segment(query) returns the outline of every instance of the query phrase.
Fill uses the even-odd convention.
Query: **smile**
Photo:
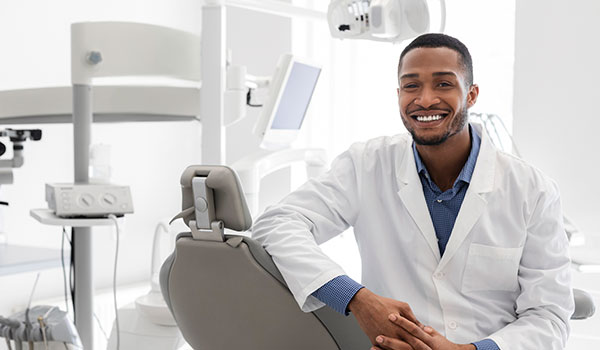
[[[436,121],[441,119],[444,117],[441,115],[434,115],[430,116],[418,116],[416,117],[417,121],[422,122],[427,122]]]
[[[449,115],[445,113],[438,113],[440,114],[426,115],[411,115],[412,118],[422,123],[433,122],[440,120]]]

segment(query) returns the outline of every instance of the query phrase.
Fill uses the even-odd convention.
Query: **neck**
[[[460,132],[450,137],[442,144],[433,146],[425,145],[416,145],[417,150],[431,177],[435,184],[443,191],[445,191],[451,188],[467,160],[471,149],[471,140],[468,126],[465,126]]]

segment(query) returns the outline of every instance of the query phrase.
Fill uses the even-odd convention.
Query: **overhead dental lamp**
[[[329,6],[327,16],[331,35],[337,38],[360,39],[390,42],[397,42],[429,32],[444,32],[446,13],[445,0],[332,0]]]

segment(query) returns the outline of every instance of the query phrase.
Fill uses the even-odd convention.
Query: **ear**
[[[468,90],[467,95],[467,108],[471,108],[476,103],[479,93],[479,88],[477,84],[472,84]]]

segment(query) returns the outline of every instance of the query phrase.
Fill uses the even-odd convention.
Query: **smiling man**
[[[569,333],[568,321],[574,307],[570,283],[568,248],[558,190],[553,182],[525,162],[495,149],[481,126],[468,123],[468,109],[476,103],[480,88],[474,84],[471,57],[466,47],[457,39],[441,34],[426,34],[417,38],[403,50],[398,67],[398,100],[400,115],[408,133],[356,144],[336,158],[328,174],[311,180],[277,204],[267,209],[253,226],[253,235],[270,253],[302,310],[311,311],[325,304],[344,314],[352,313],[376,349],[426,350],[489,349],[564,349]],[[353,226],[362,261],[362,284],[352,280],[317,245]]]

